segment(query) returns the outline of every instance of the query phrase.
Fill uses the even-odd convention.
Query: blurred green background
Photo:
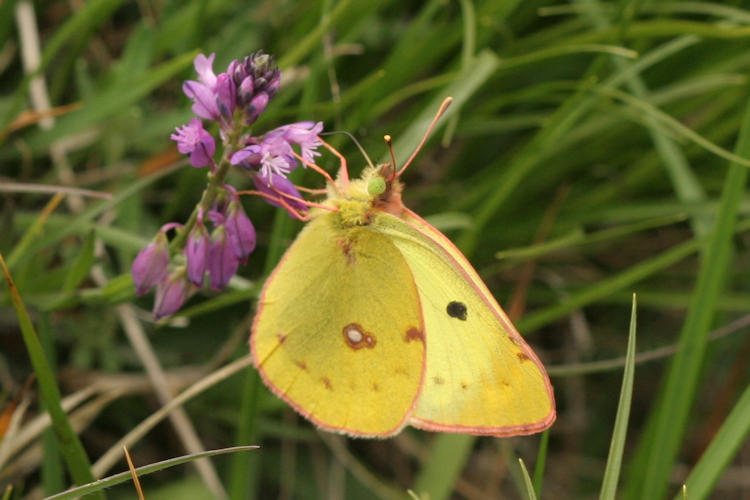
[[[750,12],[740,2],[452,1],[325,0],[321,1],[5,1],[0,4],[0,245],[65,403],[54,433],[35,424],[52,387],[28,356],[35,348],[5,286],[0,287],[0,484],[14,500],[55,493],[87,476],[85,459],[76,475],[61,418],[77,433],[92,464],[109,452],[116,459],[87,473],[97,477],[128,469],[117,441],[183,389],[247,353],[246,341],[260,285],[302,224],[254,198],[244,204],[257,229],[259,246],[227,291],[198,293],[172,321],[154,324],[150,317],[152,295],[136,299],[128,272],[134,256],[166,221],[185,221],[205,186],[205,171],[186,166],[168,135],[193,115],[180,83],[195,76],[191,63],[196,53],[216,53],[215,70],[260,48],[275,56],[282,69],[282,88],[253,129],[257,133],[297,120],[323,120],[327,131],[350,131],[374,159],[386,158],[382,134],[393,135],[398,159],[409,156],[440,101],[453,95],[453,109],[405,175],[405,203],[458,243],[549,369],[558,405],[558,420],[541,442],[540,436],[499,439],[433,434],[409,429],[389,440],[352,440],[318,432],[259,384],[252,367],[211,386],[128,447],[137,466],[201,450],[259,443],[263,447],[168,469],[141,478],[146,498],[407,498],[407,488],[420,498],[529,498],[517,460],[523,458],[544,498],[595,498],[606,471],[620,471],[619,499],[672,498],[688,480],[687,498],[741,498],[750,494],[747,435],[750,418],[748,313],[750,309],[747,194]],[[638,353],[622,466],[607,460],[618,403],[634,291],[638,296]],[[354,176],[365,163],[350,139],[336,134],[329,141],[344,153]],[[132,482],[107,489],[110,498],[135,498]],[[296,182],[320,188],[320,178],[307,171]],[[318,163],[334,173],[338,160],[325,153]],[[248,178],[235,171],[232,184],[250,189]]]

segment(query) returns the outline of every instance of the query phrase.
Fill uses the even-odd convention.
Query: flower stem
[[[214,172],[209,172],[207,176],[207,184],[199,202],[195,207],[188,220],[181,229],[177,231],[176,235],[169,244],[169,249],[170,257],[182,250],[185,246],[188,235],[195,225],[197,221],[201,208],[205,214],[210,210],[217,197],[231,166],[229,158],[239,147],[237,143],[241,135],[240,131],[230,134],[225,143],[225,150],[217,167]]]

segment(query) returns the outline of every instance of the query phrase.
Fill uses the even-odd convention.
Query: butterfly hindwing
[[[423,389],[409,424],[428,430],[484,434],[502,436],[537,432],[551,425],[555,417],[554,401],[551,385],[541,362],[517,332],[464,256],[446,237],[415,214],[406,210],[402,219],[382,212],[372,225],[388,236],[406,261],[417,285],[424,318],[427,356]]]
[[[308,223],[288,250],[263,289],[251,337],[251,348],[254,360],[265,383],[299,412],[324,429],[359,436],[387,436],[399,431],[414,408],[422,383],[425,352],[422,315],[415,283],[406,261],[388,237],[364,227],[344,228],[338,226],[334,215],[320,215]]]

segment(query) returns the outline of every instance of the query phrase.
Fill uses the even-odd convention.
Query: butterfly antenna
[[[392,182],[396,177],[396,168],[397,162],[396,164],[395,154],[392,145],[392,138],[390,135],[386,134],[383,138],[388,148],[391,158],[391,174],[388,179],[388,182]]]
[[[374,164],[359,141],[358,141],[354,135],[347,131],[331,131],[329,132],[322,133],[319,135],[324,135],[343,134],[350,138],[355,145],[359,150],[365,159],[367,163],[370,167],[374,168]]]
[[[412,154],[396,175],[396,177],[400,176],[412,162],[423,146],[427,139],[430,135],[435,125],[445,112],[453,100],[452,97],[446,97],[441,104],[436,114],[430,124],[419,144]]]

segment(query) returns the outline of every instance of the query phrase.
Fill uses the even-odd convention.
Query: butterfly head
[[[328,177],[327,198],[320,208],[337,213],[340,225],[344,227],[369,224],[375,214],[385,212],[400,217],[405,209],[401,197],[403,186],[399,178],[412,162],[427,139],[432,129],[451,103],[452,98],[446,98],[430,124],[420,143],[406,162],[398,169],[389,134],[384,137],[391,156],[391,161],[375,166],[365,154],[369,165],[364,169],[360,178],[355,180],[350,180],[345,157],[319,138],[322,144],[339,157],[341,164],[336,181]]]
[[[374,166],[369,166],[364,169],[360,178],[351,180],[344,185],[340,183],[329,187],[327,205],[333,207],[342,226],[367,225],[376,212],[386,211],[398,216],[403,210],[401,199],[402,186],[397,178],[393,178],[389,164]]]

